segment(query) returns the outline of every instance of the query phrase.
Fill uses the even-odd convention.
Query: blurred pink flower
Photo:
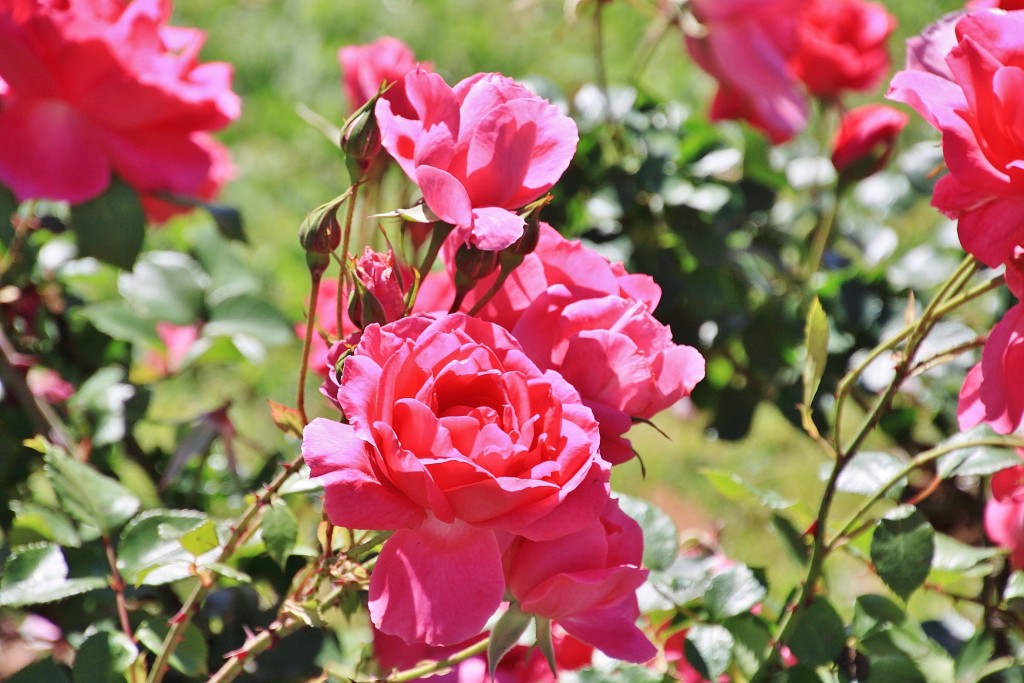
[[[451,87],[438,75],[419,69],[406,75],[406,92],[415,114],[404,115],[383,98],[376,107],[384,147],[421,190],[427,206],[442,220],[457,227],[451,241],[469,244],[493,252],[509,246],[522,235],[526,221],[514,212],[542,196],[557,182],[571,161],[578,139],[576,124],[555,107],[512,80],[498,74],[477,74]]]
[[[981,10],[961,16],[955,26],[956,44],[946,56],[947,72],[939,72],[934,59],[916,57],[893,78],[889,98],[909,104],[942,133],[943,154],[949,172],[936,184],[932,204],[949,217],[958,220],[959,238],[964,249],[991,267],[997,267],[1011,258],[1015,247],[1024,243],[1024,140],[1018,126],[1024,82],[1024,73],[1019,66],[1024,57],[1024,13]],[[940,28],[921,35],[936,42],[939,50],[948,44],[948,31]],[[912,54],[928,53],[927,48],[919,42]]]
[[[847,91],[865,91],[874,87],[887,75],[890,65],[887,42],[897,23],[895,17],[888,12],[882,4],[860,0],[812,0],[799,15],[799,46],[791,60],[793,71],[812,95],[825,99],[835,99]]]
[[[643,551],[643,536],[639,525],[621,510],[615,500],[609,500],[600,518],[573,534],[550,540],[515,539],[504,554],[509,589],[524,611],[555,620],[571,635],[615,658],[635,662],[644,662],[656,656],[656,649],[635,624],[640,615],[635,592],[645,579],[648,572],[640,568]]]
[[[909,115],[890,106],[879,104],[868,104],[850,110],[843,115],[839,130],[833,142],[832,163],[844,179],[853,180],[865,178],[884,168],[894,153],[896,140],[909,121]]]
[[[1024,569],[1024,465],[1019,465],[996,473],[991,480],[992,498],[987,501],[984,516],[985,530],[990,540],[1000,546],[1011,550],[1011,563],[1014,569]]]
[[[351,528],[397,530],[384,546],[369,583],[370,613],[374,624],[385,633],[433,645],[450,645],[476,635],[499,606],[505,589],[500,549],[510,533],[539,541],[576,532],[594,520],[608,497],[607,468],[597,455],[598,431],[592,415],[569,384],[553,373],[544,374],[524,356],[517,342],[500,327],[458,313],[435,320],[416,316],[366,328],[354,353],[346,360],[335,400],[343,410],[348,424],[320,418],[306,426],[302,449],[313,476],[324,478],[326,511],[334,524]]]
[[[427,71],[433,70],[429,63],[418,63],[411,48],[397,38],[385,36],[369,44],[342,47],[338,52],[338,60],[344,75],[344,88],[350,113],[355,111],[377,94],[382,83],[392,84],[383,97],[389,101],[395,114],[411,118],[414,111],[405,93],[404,77],[407,73],[418,67]]]
[[[233,171],[226,149],[208,135],[238,117],[240,100],[231,90],[232,67],[224,63],[199,63],[197,57],[205,37],[200,30],[166,26],[172,8],[169,0],[135,0],[127,4],[94,0],[70,0],[64,4],[37,0],[0,0],[0,78],[7,83],[0,102],[0,181],[11,188],[18,199],[41,198],[83,202],[98,196],[108,187],[115,172],[142,195],[147,213],[152,220],[164,220],[182,208],[157,198],[162,192],[210,200]]]
[[[72,396],[75,390],[74,386],[62,378],[58,372],[52,369],[37,365],[29,368],[26,379],[30,392],[38,398],[52,404],[59,404],[64,402]]]
[[[510,276],[502,288],[478,314],[508,329],[541,370],[556,370],[577,390],[600,424],[602,457],[614,465],[633,458],[631,443],[622,436],[630,429],[634,418],[649,419],[689,394],[704,375],[704,359],[694,347],[674,344],[671,331],[652,316],[661,296],[661,288],[647,275],[627,273],[621,263],[614,264],[577,241],[568,241],[547,224],[542,224],[538,246]],[[473,305],[489,289],[496,276],[484,279],[467,298],[467,306]],[[439,299],[435,288],[449,286],[450,279],[440,275],[428,279],[433,300]]]
[[[739,118],[762,130],[777,144],[792,138],[807,125],[808,99],[788,63],[798,48],[798,19],[808,0],[693,0],[692,11],[705,30],[700,36],[688,36],[686,42],[690,53],[698,65],[718,81],[719,87],[711,108],[711,120]]]
[[[156,323],[156,331],[163,345],[163,349],[148,349],[143,353],[142,364],[160,376],[169,376],[178,372],[183,366],[192,345],[199,338],[202,326],[202,322],[188,325],[178,325],[162,321]]]
[[[1024,386],[1018,383],[1024,375],[1024,304],[1019,303],[1013,307],[991,331],[983,349],[981,362],[968,373],[959,397],[958,415],[960,429],[967,430],[984,422],[999,434],[1007,434],[1020,430],[1024,423]]]

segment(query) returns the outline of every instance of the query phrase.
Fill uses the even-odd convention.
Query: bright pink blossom
[[[574,122],[555,107],[512,80],[498,74],[477,74],[450,88],[440,76],[418,69],[406,75],[405,87],[414,115],[404,115],[383,98],[376,107],[383,145],[422,192],[427,206],[442,220],[457,227],[452,240],[492,251],[506,248],[522,235],[526,221],[514,212],[542,196],[560,179],[575,151],[579,135]]]
[[[958,415],[960,428],[966,431],[983,422],[1000,434],[1007,434],[1020,430],[1024,423],[1024,386],[1019,382],[1024,375],[1024,304],[1019,303],[1008,311],[1001,321],[993,328],[984,346],[981,362],[968,373],[959,397]]]
[[[39,0],[0,0],[0,78],[7,83],[0,104],[0,181],[12,189],[18,199],[43,198],[83,202],[102,194],[116,173],[142,194],[150,219],[163,220],[179,208],[156,197],[159,193],[211,199],[232,171],[227,151],[207,133],[225,126],[239,115],[239,99],[231,90],[231,66],[224,63],[199,63],[197,58],[205,36],[200,30],[166,26],[172,8],[169,0],[136,0],[127,4],[94,0],[70,0],[61,4]]]
[[[430,71],[430,64],[418,63],[411,48],[397,38],[384,36],[370,44],[347,46],[338,50],[338,60],[344,75],[344,88],[350,112],[353,112],[376,95],[383,83],[392,84],[383,97],[391,103],[392,109],[396,114],[409,117],[414,112],[405,93],[404,76],[417,67]]]
[[[834,99],[847,91],[863,91],[872,89],[887,75],[890,64],[887,42],[897,23],[895,18],[879,3],[856,0],[812,0],[799,15],[799,45],[790,62],[794,72],[812,95],[825,99]]]
[[[542,224],[538,245],[478,315],[511,331],[531,359],[543,370],[556,370],[577,390],[600,424],[602,457],[613,464],[624,462],[634,455],[629,441],[622,436],[632,427],[633,418],[649,419],[689,394],[704,375],[704,360],[695,348],[673,343],[671,330],[652,316],[662,294],[657,284],[647,275],[627,273],[621,263],[614,264],[579,242],[567,240],[546,224]],[[467,306],[473,305],[491,286],[494,276],[483,280],[467,299]]]
[[[938,71],[933,58],[926,64],[916,58],[894,77],[888,97],[909,104],[942,133],[943,154],[949,173],[936,184],[932,204],[946,215],[958,220],[959,237],[964,249],[992,268],[1011,259],[1015,247],[1024,243],[1024,138],[1018,124],[1024,90],[1024,70],[1020,66],[1024,57],[1024,12],[978,11],[964,15],[955,25],[956,44],[946,56],[947,72]],[[938,30],[924,33],[942,47],[948,45],[948,31]],[[928,51],[919,43],[915,54]]]
[[[336,398],[347,419],[347,425],[321,418],[313,421],[305,430],[302,450],[313,474],[325,483],[325,509],[334,524],[351,528],[397,530],[385,544],[370,580],[370,613],[374,624],[386,633],[434,645],[451,645],[477,634],[498,607],[505,590],[501,554],[510,533],[539,541],[576,532],[592,521],[607,501],[607,467],[598,456],[598,425],[573,388],[555,373],[541,373],[507,332],[492,324],[456,313],[435,321],[415,315],[384,326],[367,326],[353,355],[346,360]]]
[[[966,4],[971,8],[996,8],[1011,11],[1024,9],[1024,0],[972,0]]]
[[[986,504],[984,516],[985,529],[988,536],[994,543],[1011,551],[1011,562],[1014,569],[1024,569],[1024,465],[1019,465],[999,472],[992,476],[991,485],[993,496]]]
[[[869,104],[847,111],[842,118],[839,130],[833,143],[832,163],[844,179],[860,179],[871,175],[884,167],[893,155],[897,138],[909,121],[909,115],[892,107],[879,104]]]
[[[711,108],[712,120],[741,118],[762,130],[776,143],[784,142],[802,130],[808,122],[808,99],[788,62],[798,49],[798,18],[808,0],[693,0],[692,11],[705,30],[700,36],[687,36],[687,48],[697,64],[716,79],[720,85]]]
[[[29,389],[34,396],[52,404],[59,404],[65,402],[73,395],[75,390],[74,386],[62,378],[58,372],[52,369],[36,365],[29,368],[26,379]]]
[[[639,525],[621,510],[616,501],[610,499],[600,517],[576,533],[553,540],[515,539],[505,554],[509,589],[523,611],[556,620],[569,634],[595,647],[611,657],[634,662],[644,662],[655,656],[656,649],[636,625],[639,613],[635,591],[645,580],[647,571],[640,568],[643,551],[643,536]]]

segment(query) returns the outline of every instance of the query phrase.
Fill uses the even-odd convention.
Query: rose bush
[[[126,5],[95,0],[75,0],[66,4],[37,1],[0,0],[0,81],[7,83],[0,93],[0,182],[10,187],[19,200],[34,198],[84,202],[104,192],[115,173],[142,194],[149,218],[162,221],[180,208],[159,198],[162,193],[210,200],[233,171],[227,150],[209,135],[238,117],[241,101],[231,90],[232,67],[224,63],[198,63],[198,54],[205,38],[202,31],[165,25],[171,14],[170,2],[163,0],[136,0]]]
[[[561,176],[575,152],[578,136],[575,123],[557,108],[514,81],[499,74],[477,74],[450,88],[439,75],[419,69],[406,75],[406,92],[416,116],[404,115],[383,98],[376,107],[384,147],[421,190],[427,206],[444,221],[457,227],[451,240],[491,251],[507,248],[523,234],[525,220],[514,212],[547,192]]]
[[[334,524],[352,528],[397,530],[385,545],[370,581],[370,612],[375,625],[386,633],[435,645],[454,644],[477,634],[501,601],[505,587],[500,552],[510,533],[539,541],[573,533],[590,524],[607,501],[607,467],[598,455],[598,426],[574,389],[557,375],[539,371],[508,333],[492,324],[457,314],[434,321],[423,317],[406,318],[388,325],[367,327],[353,355],[346,360],[336,399],[349,423],[345,424],[319,418],[305,429],[302,450],[313,475],[325,481],[325,508]]]

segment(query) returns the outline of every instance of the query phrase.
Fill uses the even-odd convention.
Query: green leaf
[[[124,301],[119,300],[94,304],[80,309],[79,313],[91,322],[96,328],[114,339],[121,340],[136,344],[153,345],[160,343],[155,324],[153,320],[140,316],[126,306]]]
[[[126,374],[122,368],[114,366],[108,366],[97,371],[84,383],[70,400],[69,405],[73,410],[85,412],[93,428],[92,440],[94,445],[107,445],[119,442],[123,439],[127,428],[126,421],[126,404],[136,395],[136,389],[130,384],[123,382]]]
[[[740,502],[755,502],[770,509],[777,510],[790,508],[794,503],[771,491],[763,491],[745,482],[739,475],[728,471],[709,468],[704,468],[699,471],[712,485],[718,492],[732,500]]]
[[[122,532],[118,546],[118,567],[125,581],[138,585],[160,585],[192,576],[191,567],[196,558],[182,546],[181,536],[207,522],[206,514],[185,510],[157,510],[145,511],[133,519]]]
[[[293,341],[295,337],[294,329],[279,311],[263,297],[251,294],[243,294],[226,299],[214,305],[210,313],[210,319],[203,331],[203,335],[232,337],[243,335],[266,346],[280,345]]]
[[[125,683],[125,673],[139,655],[138,650],[133,642],[124,633],[105,631],[98,631],[90,636],[81,646],[76,655],[73,671],[73,683]]]
[[[535,620],[535,624],[537,647],[544,656],[552,675],[557,676],[557,665],[552,636],[551,620],[537,616]]]
[[[978,675],[988,662],[992,659],[995,652],[996,645],[994,636],[986,630],[979,630],[963,645],[955,660],[955,672],[957,682],[969,683],[978,680]]]
[[[8,683],[68,683],[69,680],[64,672],[55,662],[51,656],[45,659],[34,663],[20,670],[9,679]]]
[[[804,563],[808,561],[810,554],[810,549],[803,533],[795,527],[788,517],[778,512],[773,512],[771,516],[771,521],[772,525],[784,542],[785,547],[799,562]]]
[[[879,451],[863,451],[855,454],[839,475],[836,486],[839,491],[865,496],[873,496],[900,473],[904,468],[906,463],[897,457],[888,453]],[[902,478],[886,493],[890,497],[896,497],[906,484],[906,479]],[[832,465],[828,463],[827,468],[831,472]]]
[[[956,476],[986,476],[1016,465],[1020,464],[1020,457],[1014,449],[985,446],[975,446],[952,451],[940,457],[936,464],[936,473],[944,479]],[[972,441],[992,433],[986,430],[977,429],[970,432],[956,434],[942,445],[950,445]]]
[[[492,630],[487,649],[488,670],[493,681],[494,674],[502,658],[518,643],[519,639],[525,632],[533,619],[533,615],[522,612],[517,603],[513,602],[505,613],[500,617]]]
[[[215,221],[218,231],[222,236],[230,240],[237,241],[244,243],[248,243],[241,214],[236,208],[224,205],[219,205],[203,203],[203,207]]]
[[[747,612],[765,597],[766,593],[765,587],[760,583],[749,568],[744,565],[734,565],[713,577],[704,594],[704,604],[713,619],[719,620]]]
[[[0,606],[16,607],[53,602],[108,586],[107,581],[104,577],[67,578],[68,570],[67,563],[59,547],[49,542],[20,547],[12,551],[0,576]]]
[[[687,631],[684,644],[684,649],[687,660],[705,679],[716,681],[727,669],[731,660],[731,652],[734,642],[732,635],[726,628],[713,624],[698,624],[693,626]]]
[[[905,600],[925,581],[930,570],[935,549],[934,531],[925,517],[912,508],[904,517],[880,520],[872,538],[870,554],[879,576],[895,593]]]
[[[825,371],[828,355],[828,348],[830,332],[827,317],[818,299],[814,298],[809,308],[805,324],[805,341],[807,351],[803,367],[803,405],[810,407]]]
[[[993,547],[981,548],[965,544],[944,534],[935,533],[935,549],[929,579],[938,585],[948,587],[961,582],[965,579],[981,577],[993,574],[996,570],[996,564],[992,560],[1001,554],[1001,550]]]
[[[269,555],[283,568],[296,542],[298,527],[296,518],[284,501],[277,499],[265,512],[261,526],[263,540]]]
[[[801,664],[809,666],[820,666],[832,662],[844,648],[846,636],[844,622],[828,601],[823,597],[818,596],[804,612],[788,643],[793,654]]]
[[[208,646],[205,639],[199,630],[190,623],[186,628],[182,639],[169,661],[171,667],[187,676],[195,677],[207,673]],[[158,655],[162,648],[163,641],[170,630],[164,618],[151,618],[142,622],[136,632],[136,636],[141,644],[153,653]]]
[[[667,569],[675,560],[679,550],[678,530],[671,518],[658,507],[641,499],[620,495],[618,501],[621,509],[639,524],[643,532],[644,547],[643,562],[644,566],[653,571]]]
[[[763,662],[765,653],[768,649],[771,642],[771,632],[763,620],[756,616],[746,613],[726,620],[723,625],[728,629],[734,640],[733,651],[733,656],[742,671],[749,679]]]
[[[208,520],[195,528],[177,537],[182,547],[192,555],[197,558],[214,549],[219,546],[219,540],[217,534],[216,527],[212,521]]]
[[[870,682],[887,683],[929,683],[913,659],[902,653],[893,653],[869,657]]]
[[[71,227],[77,238],[79,255],[89,256],[126,270],[131,269],[141,251],[145,236],[145,215],[137,193],[122,181],[115,179],[103,194],[88,202],[71,206]]]
[[[184,254],[168,251],[153,251],[145,254],[138,262],[131,273],[122,273],[118,280],[118,289],[131,308],[140,315],[155,320],[161,320],[180,325],[190,324],[203,317],[205,288],[209,283],[209,277],[195,260]]]
[[[104,534],[108,534],[119,527],[134,515],[140,506],[140,501],[126,488],[117,481],[100,473],[89,465],[76,460],[54,447],[49,447],[44,458],[47,474],[59,501],[64,510],[81,523],[94,527]]]
[[[1003,599],[1007,601],[1011,600],[1024,598],[1024,571],[1018,570],[1011,574],[1007,582],[1003,595]]]
[[[82,541],[78,534],[73,521],[62,512],[30,501],[22,501],[14,500],[10,505],[12,511],[16,514],[9,541],[14,546],[21,545],[38,540],[51,541],[65,547],[79,547]],[[23,542],[19,540],[25,535],[38,536]]]

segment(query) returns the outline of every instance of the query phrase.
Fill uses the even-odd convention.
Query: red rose
[[[892,156],[898,136],[909,121],[908,115],[889,106],[878,104],[869,104],[851,110],[845,113],[833,145],[832,163],[844,180],[856,180],[868,177],[884,167]]]
[[[823,99],[834,99],[847,90],[858,91],[870,90],[888,74],[890,63],[887,45],[888,38],[896,26],[896,20],[881,4],[856,0],[815,0],[799,16],[799,46],[791,58],[791,64],[794,72],[812,94]]]
[[[160,221],[180,209],[155,197],[159,192],[210,199],[231,173],[227,151],[207,133],[222,128],[239,115],[239,98],[230,90],[231,66],[223,63],[200,64],[196,59],[205,37],[199,30],[165,26],[171,11],[170,1],[138,0],[127,4],[80,0],[64,3],[0,0],[0,79],[7,83],[0,93],[0,181],[11,188],[18,199],[41,198],[83,202],[102,194],[115,172],[142,194],[149,218]]]

